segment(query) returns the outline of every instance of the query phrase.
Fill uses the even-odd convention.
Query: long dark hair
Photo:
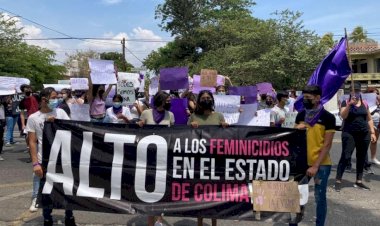
[[[211,91],[207,90],[203,90],[199,92],[197,99],[196,109],[195,109],[194,113],[199,115],[203,115],[204,111],[204,110],[200,105],[200,100],[203,95],[203,94],[207,94],[210,95],[212,103],[212,106],[211,111],[214,111],[214,106],[215,104],[213,95]]]
[[[153,104],[155,108],[163,106],[167,99],[170,95],[167,93],[163,91],[160,91],[156,93],[153,98]]]

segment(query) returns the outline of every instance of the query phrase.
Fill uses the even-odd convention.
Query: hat
[[[354,82],[354,90],[361,90],[361,83],[359,82]],[[352,83],[350,83],[349,90],[352,90]]]

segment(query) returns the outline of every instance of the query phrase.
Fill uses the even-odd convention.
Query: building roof
[[[380,48],[377,42],[371,43],[373,42],[368,42],[366,43],[349,43],[349,47],[351,55],[352,54],[370,54],[376,52],[378,52],[380,49]]]

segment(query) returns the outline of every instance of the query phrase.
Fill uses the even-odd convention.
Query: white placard
[[[43,87],[46,88],[51,87],[55,89],[55,91],[59,92],[63,89],[71,89],[71,86],[66,84],[43,84]]]
[[[88,60],[89,64],[89,67],[91,71],[91,73],[94,72],[100,72],[111,73],[115,74],[115,72],[114,61],[110,60],[102,60],[94,59],[90,59]]]
[[[72,90],[88,90],[89,88],[88,83],[88,79],[86,78],[70,78],[70,81]]]
[[[250,126],[254,125],[254,120],[257,109],[257,103],[253,104],[245,104],[240,106],[242,112],[240,113],[238,122],[235,124],[239,125],[243,125]]]
[[[257,113],[255,119],[254,117],[253,124],[254,126],[258,126],[269,127],[270,125],[270,118],[271,110],[269,109],[265,109],[255,112]]]
[[[118,72],[118,79],[119,81],[123,80],[127,80],[132,81],[135,89],[139,88],[140,86],[140,79],[139,81],[140,75],[137,73],[132,73],[122,72]]]
[[[287,112],[285,115],[285,120],[281,127],[286,128],[294,128],[295,124],[295,120],[298,113],[296,112]]]
[[[129,80],[119,80],[119,82],[117,84],[117,91],[123,98],[123,105],[133,105],[136,99],[135,93],[135,89],[133,83],[133,81]]]
[[[115,84],[117,83],[116,76],[114,72],[91,72],[90,77],[91,75],[91,80],[92,84]]]
[[[365,100],[370,108],[378,105],[375,103],[377,102],[376,99],[377,97],[375,93],[363,93],[365,94],[361,94],[363,100]],[[347,100],[348,102],[349,96],[350,95],[343,95],[342,97],[341,95],[340,102],[343,103],[341,102]]]
[[[0,76],[0,92],[2,91],[5,93],[9,93],[11,89],[12,90],[16,89],[19,94],[21,92],[20,87],[21,85],[25,84],[30,85],[30,80],[26,78],[10,77],[4,76]],[[4,95],[8,95],[10,94],[6,94]]]
[[[214,96],[215,106],[215,111],[223,114],[225,121],[229,124],[234,124],[238,122],[240,113],[240,96],[232,95],[216,95]]]
[[[58,84],[70,84],[70,80],[58,80]]]
[[[154,96],[158,91],[159,83],[159,79],[156,75],[156,77],[153,77],[150,81],[149,90],[149,94],[150,96]]]
[[[71,120],[78,121],[90,121],[90,115],[89,113],[90,109],[90,105],[88,104],[69,104],[70,110],[70,112]]]
[[[5,87],[0,87],[0,96],[12,95],[16,93],[16,90],[14,89],[9,89]]]
[[[324,108],[328,111],[330,112],[338,110],[338,94],[335,94],[332,99],[331,99],[326,103],[324,104]]]

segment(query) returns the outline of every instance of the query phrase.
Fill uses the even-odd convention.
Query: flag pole
[[[347,53],[349,64],[351,70],[350,74],[351,84],[351,90],[353,94],[354,91],[354,83],[352,71],[352,64],[350,52],[348,38],[347,32],[346,28],[344,28],[346,41],[346,45]]]

